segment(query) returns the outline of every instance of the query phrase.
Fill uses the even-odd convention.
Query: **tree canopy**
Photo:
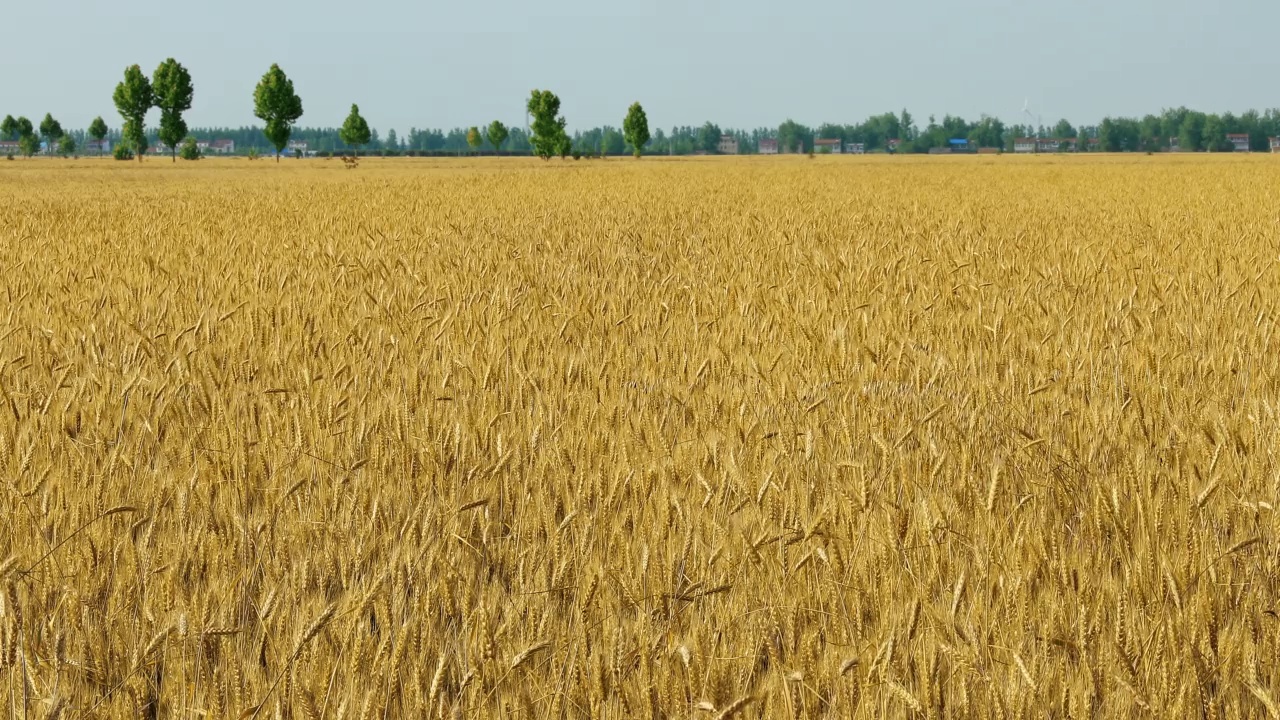
[[[352,104],[350,111],[341,128],[340,135],[343,142],[357,149],[371,141],[372,134],[366,121],[360,114],[357,104]]]
[[[169,147],[174,161],[177,159],[177,146],[187,135],[188,128],[182,114],[192,107],[194,92],[190,72],[173,58],[168,58],[156,68],[153,74],[152,85],[155,105],[161,110],[161,116],[159,138],[163,144]]]
[[[102,117],[98,115],[91,123],[87,130],[90,137],[100,142],[105,139],[109,131],[107,126]]]
[[[486,133],[488,141],[494,146],[495,151],[499,151],[509,135],[509,129],[501,122],[495,119],[488,127]]]
[[[118,84],[113,95],[113,100],[117,110],[125,121],[123,130],[124,140],[137,155],[140,161],[148,145],[145,129],[145,115],[154,103],[154,92],[150,82],[137,64],[126,68],[123,81]]]
[[[52,113],[47,113],[40,125],[40,134],[45,140],[49,153],[53,153],[57,150],[59,141],[63,138],[65,134],[60,122],[53,118]]]
[[[533,90],[527,104],[527,111],[533,117],[531,143],[536,155],[545,160],[555,155],[566,156],[571,152],[572,142],[567,136],[565,119],[560,113],[560,98],[550,91],[544,90]]]
[[[275,149],[277,162],[282,151],[287,147],[294,125],[303,115],[302,101],[296,93],[292,82],[277,64],[273,64],[254,89],[254,114],[265,123],[263,133]]]
[[[635,102],[630,107],[623,123],[623,133],[625,141],[632,146],[634,157],[640,158],[644,147],[648,144],[650,137],[647,115],[639,102]]]

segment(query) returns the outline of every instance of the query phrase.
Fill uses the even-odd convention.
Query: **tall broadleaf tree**
[[[102,144],[108,133],[108,129],[103,119],[99,116],[94,119],[87,130],[89,136],[95,140],[98,146],[99,154],[102,154]]]
[[[564,117],[560,115],[560,100],[552,91],[533,90],[526,109],[533,118],[530,141],[536,155],[545,160],[557,154],[563,157],[571,150],[571,143],[565,130],[566,124]]]
[[[65,134],[60,122],[53,118],[52,113],[47,113],[40,125],[40,133],[44,140],[49,154],[56,153],[58,146],[58,142]]]
[[[273,64],[255,88],[254,97],[255,116],[264,121],[264,134],[276,149],[277,163],[281,153],[287,147],[294,125],[303,114],[303,107],[300,97],[295,93],[293,84],[277,64]]]
[[[39,138],[31,121],[25,117],[19,117],[15,122],[20,151],[24,156],[29,158],[36,154],[39,150]]]
[[[624,138],[632,146],[635,159],[640,158],[643,149],[650,139],[650,135],[646,113],[640,104],[636,102],[631,105],[623,122]]]
[[[360,147],[369,143],[372,137],[372,133],[365,119],[361,116],[357,105],[353,103],[349,114],[342,126],[339,133],[342,142],[354,148],[355,153],[358,153]]]
[[[18,139],[17,122],[15,118],[11,115],[6,115],[2,122],[0,120],[0,139],[8,141],[13,141]]]
[[[500,151],[501,145],[505,142],[509,135],[509,130],[502,122],[495,120],[487,128],[486,133],[488,141],[494,146],[495,152]]]
[[[113,98],[117,110],[125,121],[122,133],[124,141],[137,156],[140,162],[148,144],[145,132],[145,115],[154,104],[154,93],[150,82],[139,66],[135,64],[126,69],[123,81],[116,86]]]
[[[468,129],[466,136],[466,142],[473,152],[479,150],[484,141],[477,126],[473,126]]]
[[[170,148],[172,159],[176,162],[178,145],[186,138],[188,129],[182,114],[191,108],[194,94],[191,76],[187,69],[173,58],[168,58],[156,68],[153,74],[152,83],[155,104],[161,111],[159,138],[162,143]]]

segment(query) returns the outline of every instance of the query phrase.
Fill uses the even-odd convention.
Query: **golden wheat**
[[[231,159],[188,164],[33,161],[0,165],[0,465],[0,714],[16,717],[687,717],[1256,716],[1277,712],[1280,645],[1280,558],[1275,547],[1280,399],[1277,351],[1280,165],[1269,157],[758,158],[623,162],[405,161],[259,163]]]

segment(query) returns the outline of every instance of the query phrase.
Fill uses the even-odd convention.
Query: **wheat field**
[[[471,718],[1276,717],[1280,711],[1280,575],[1275,508],[1280,499],[1280,375],[1276,332],[1280,295],[1280,163],[1269,157],[767,158],[615,161],[367,160],[351,172],[336,161],[19,161],[0,164],[0,464],[0,714],[24,718]]]

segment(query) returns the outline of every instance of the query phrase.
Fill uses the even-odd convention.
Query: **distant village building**
[[[758,147],[759,154],[766,155],[775,155],[779,153],[779,144],[777,138],[763,138],[759,140]]]
[[[0,142],[0,154],[8,155],[13,154],[18,154],[22,151],[18,141],[11,141],[5,140]]]
[[[1169,152],[1180,152],[1180,142],[1178,136],[1173,136],[1168,139]]]
[[[854,142],[847,142],[845,145],[845,154],[865,154],[866,151],[864,143]]]
[[[106,139],[100,141],[93,139],[88,139],[84,142],[83,151],[87,153],[106,154],[111,151],[111,142]]]
[[[1014,153],[1041,153],[1074,152],[1078,149],[1078,138],[1014,138]]]
[[[722,135],[719,140],[717,150],[720,154],[731,155],[736,155],[739,151],[739,142],[736,137],[729,135]]]
[[[202,155],[213,154],[232,154],[235,150],[235,141],[227,139],[219,140],[196,139],[195,144],[197,149]],[[167,146],[158,146],[151,148],[151,152],[167,152]]]
[[[839,139],[829,139],[823,138],[815,140],[814,147],[816,152],[821,153],[842,154],[843,142]]]
[[[1272,153],[1280,153],[1280,137],[1272,137],[1269,139],[1270,149]]]
[[[1250,138],[1248,134],[1228,134],[1226,137],[1228,142],[1232,145],[1235,152],[1250,152]]]
[[[886,146],[889,152],[895,152],[898,150],[901,143],[901,140],[897,138],[891,138],[886,141]]]

